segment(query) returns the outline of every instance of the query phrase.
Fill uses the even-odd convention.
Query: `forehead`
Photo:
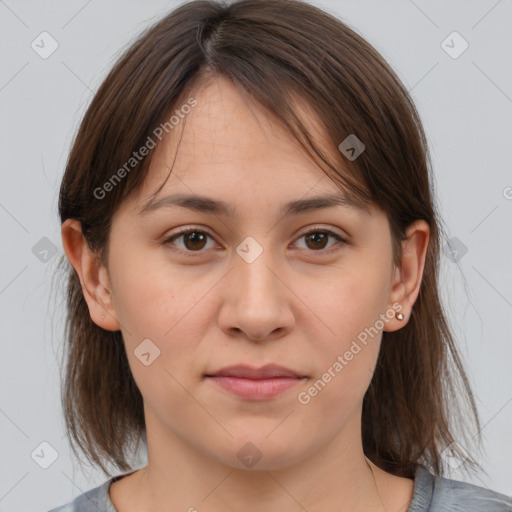
[[[268,204],[283,203],[286,198],[295,199],[304,196],[332,195],[344,196],[348,205],[363,204],[354,197],[350,202],[352,194],[340,191],[340,186],[331,181],[297,140],[267,112],[245,94],[241,93],[227,78],[219,77],[199,85],[190,96],[183,96],[175,105],[174,112],[192,96],[196,103],[163,138],[154,150],[150,167],[143,185],[134,198],[139,212],[150,204],[171,193],[180,195],[230,198],[230,203],[242,198],[241,207],[252,199],[268,198]],[[322,140],[325,135],[311,108],[304,102],[296,101],[297,113],[314,138],[316,144],[327,150]],[[212,208],[234,215],[236,207],[229,207],[220,200]],[[289,205],[289,210],[300,209],[300,204]],[[337,159],[333,162],[340,168],[340,156],[336,155]],[[209,208],[204,200],[203,208]]]
[[[239,167],[255,169],[256,166],[268,166],[286,168],[293,166],[297,169],[296,174],[309,169],[315,170],[307,154],[294,137],[258,104],[241,91],[227,78],[219,77],[206,83],[193,94],[197,104],[175,129],[166,136],[156,152],[153,168],[157,167],[158,163],[163,163],[176,156],[176,164],[181,170],[191,163],[196,167],[204,165],[212,167],[228,166],[232,168]],[[258,174],[263,174],[266,167],[261,167]],[[312,124],[308,117],[307,124]],[[315,124],[315,132],[319,129]]]

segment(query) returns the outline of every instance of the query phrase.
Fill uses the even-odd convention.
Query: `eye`
[[[207,248],[208,237],[214,242],[213,235],[203,229],[191,227],[187,228],[180,228],[178,232],[166,238],[162,243],[167,244],[176,245],[180,251],[184,252],[186,256],[194,257],[200,255],[192,253],[201,253],[203,249]],[[331,230],[315,227],[300,236],[297,240],[305,239],[306,243],[306,249],[311,249],[312,252],[323,253],[329,253],[336,249],[331,248],[326,249],[326,242],[328,242],[329,238],[334,239],[345,244],[349,243],[339,235]],[[181,247],[175,242],[182,238],[183,246]]]
[[[347,244],[349,243],[339,235],[331,230],[315,227],[300,236],[298,240],[305,239],[306,244],[306,248],[310,248],[315,252],[331,252],[333,246],[327,249],[325,248],[326,244],[330,238],[333,238],[340,242]]]
[[[193,228],[180,228],[177,233],[167,238],[162,242],[165,244],[175,244],[175,240],[179,239],[183,239],[184,247],[179,247],[182,251],[189,252],[199,252],[203,249],[208,238],[214,239],[211,234],[203,229]]]

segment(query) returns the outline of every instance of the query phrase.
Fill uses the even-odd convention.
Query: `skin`
[[[406,325],[419,292],[429,237],[429,226],[422,220],[409,225],[404,243],[401,271],[393,266],[388,218],[374,206],[370,216],[342,205],[281,217],[279,207],[288,201],[341,192],[288,134],[221,76],[194,94],[199,104],[189,113],[172,173],[157,198],[176,192],[193,193],[223,200],[236,208],[238,218],[193,211],[175,205],[139,215],[142,205],[165,180],[175,157],[178,137],[172,132],[156,150],[147,178],[141,189],[124,201],[113,217],[107,265],[103,265],[88,248],[77,221],[69,219],[62,224],[62,239],[67,256],[78,273],[93,322],[105,329],[122,331],[133,376],[143,396],[148,445],[148,465],[113,483],[109,493],[118,512],[161,510],[236,511],[406,511],[413,493],[413,481],[386,473],[364,459],[361,436],[361,403],[374,371],[382,334],[381,330],[306,406],[298,401],[298,393],[308,390],[349,347],[354,339],[396,303],[402,304],[403,321],[392,317],[383,328],[390,333]],[[231,364],[245,363],[258,367],[271,362],[284,365],[308,377],[291,389],[267,401],[250,401],[225,392],[203,376]],[[133,353],[143,339],[150,339],[160,349],[160,356],[146,367]],[[264,251],[249,264],[235,250],[248,235],[254,238]],[[177,227],[209,229],[213,237],[191,241],[183,236],[165,244],[163,239],[177,233]],[[254,444],[262,455],[256,465],[248,469],[236,455],[248,441]],[[350,243],[342,243],[332,236],[323,242],[303,236],[311,227],[335,232]],[[186,250],[197,257],[185,257]]]

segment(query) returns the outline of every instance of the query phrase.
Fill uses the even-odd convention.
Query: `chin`
[[[230,450],[221,453],[217,453],[213,456],[222,463],[235,469],[253,471],[264,471],[284,469],[307,458],[309,454],[308,452],[314,453],[316,448],[312,446],[310,450],[305,450],[304,446],[293,441],[290,436],[285,435],[284,431],[279,434],[276,432],[267,436],[267,429],[262,435],[262,430],[259,431],[253,435],[240,436],[230,440]]]

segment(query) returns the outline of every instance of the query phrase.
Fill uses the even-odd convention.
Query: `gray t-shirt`
[[[412,500],[407,512],[512,512],[512,498],[485,488],[471,484],[446,478],[433,476],[424,466],[417,464],[415,474]],[[50,512],[117,512],[110,499],[108,490],[111,483],[125,475],[121,475],[112,478],[103,484],[75,498],[72,502],[49,511]]]

